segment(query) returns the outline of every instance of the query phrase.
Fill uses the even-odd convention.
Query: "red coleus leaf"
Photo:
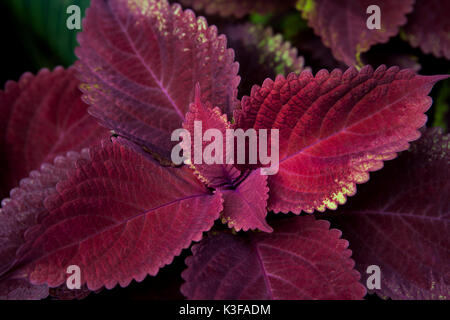
[[[67,266],[78,265],[81,270],[81,284],[86,284],[90,290],[96,290],[102,287],[111,288],[118,283],[122,286],[127,286],[133,278],[140,282],[148,274],[154,275],[193,241],[200,241],[203,232],[210,229],[222,209],[222,200],[220,192],[211,193],[200,184],[188,168],[167,168],[115,141],[113,144],[105,142],[100,146],[92,148],[89,152],[89,160],[78,161],[76,170],[71,171],[68,179],[58,183],[55,194],[47,197],[44,204],[48,212],[37,225],[27,230],[25,236],[26,244],[16,253],[19,258],[16,269],[8,272],[12,275],[26,275],[32,284],[47,284],[51,287],[59,286],[65,281]]]
[[[80,150],[108,136],[107,130],[101,127],[86,113],[87,105],[81,101],[81,93],[78,89],[79,82],[74,76],[74,70],[71,68],[67,70],[59,67],[52,71],[43,68],[35,77],[29,73],[24,74],[18,82],[10,81],[6,83],[5,90],[0,92],[0,111],[2,115],[0,122],[0,152],[2,156],[0,162],[0,175],[2,182],[0,186],[0,198],[6,197],[10,189],[16,187],[21,179],[27,177],[30,171],[38,168],[44,162],[52,163],[55,157],[71,150]]]
[[[374,71],[368,65],[359,72],[352,68],[343,73],[337,69],[330,73],[325,70],[318,72],[315,77],[306,70],[299,76],[291,73],[287,78],[279,77],[274,81],[266,80],[262,87],[255,86],[252,90],[252,96],[242,98],[242,109],[235,112],[236,128],[275,128],[280,130],[280,164],[278,174],[268,177],[270,193],[269,208],[277,212],[311,212],[315,210],[336,209],[337,205],[345,203],[346,197],[356,194],[356,183],[365,183],[369,177],[368,172],[378,170],[383,166],[383,161],[395,158],[397,152],[408,149],[408,142],[418,138],[420,134],[417,130],[427,121],[424,112],[431,106],[431,99],[427,95],[436,81],[446,78],[448,76],[420,76],[407,69],[400,71],[395,67],[387,69],[383,66]]]
[[[217,14],[221,15],[223,17],[233,16],[237,18],[241,18],[252,12],[257,12],[263,14],[269,13],[273,11],[278,11],[285,9],[294,8],[296,0],[282,0],[274,2],[273,0],[179,0],[183,5],[192,7],[194,10],[199,11],[201,10],[210,15]]]
[[[82,60],[76,64],[84,84],[83,88],[85,101],[93,106],[88,111],[107,127],[113,129],[119,134],[158,153],[168,159],[173,145],[170,139],[171,131],[181,127],[190,103],[193,102],[195,85],[198,81],[202,88],[202,99],[220,107],[223,112],[230,114],[236,104],[237,88],[239,83],[238,64],[234,62],[234,51],[226,48],[226,37],[222,35],[218,36],[216,26],[209,27],[204,17],[196,18],[193,12],[189,10],[183,11],[178,3],[170,6],[166,0],[132,1],[110,0],[93,0],[84,20],[84,30],[79,37],[81,47],[76,49],[76,55]]]
[[[203,104],[198,97],[191,106],[186,116],[186,120],[183,126],[190,134],[191,155],[190,160],[190,166],[200,180],[210,187],[220,190],[224,199],[224,205],[222,215],[222,221],[238,231],[258,228],[263,231],[271,232],[272,230],[265,220],[267,213],[266,207],[268,195],[267,176],[261,175],[260,170],[254,171],[249,174],[245,175],[232,164],[227,164],[227,149],[226,130],[231,128],[231,124],[227,120],[226,115],[222,115],[218,108],[213,108],[208,104]],[[208,152],[209,145],[213,147],[218,137],[211,137],[207,138],[203,135],[210,129],[214,129],[219,131],[222,139],[219,139],[219,144],[212,152]],[[207,164],[206,161],[211,161],[214,156],[222,163]],[[197,143],[201,148],[195,147],[196,135],[200,134],[201,143]],[[196,123],[201,125],[201,130],[198,126],[198,134],[195,129]],[[202,164],[196,164],[197,160],[201,160]],[[199,87],[197,93],[199,98]],[[220,154],[215,153],[220,150]]]
[[[186,282],[181,288],[182,293],[189,299],[362,299],[365,294],[365,288],[358,282],[360,275],[354,268],[354,261],[350,259],[351,251],[347,249],[348,241],[340,239],[341,231],[329,228],[329,223],[323,220],[317,220],[311,215],[280,220],[273,224],[275,232],[269,234],[255,233],[236,236],[224,233],[209,236],[192,248],[193,256],[186,259],[187,268],[182,275]]]
[[[89,154],[86,149],[80,153],[70,152],[65,156],[57,156],[53,165],[47,164],[43,164],[39,171],[32,171],[28,178],[22,179],[18,188],[14,188],[11,192],[11,198],[3,200],[0,212],[0,278],[7,279],[0,281],[0,296],[9,299],[36,299],[45,298],[48,294],[48,289],[46,285],[34,286],[28,282],[25,275],[15,275],[9,278],[7,274],[17,262],[19,257],[16,256],[16,252],[25,243],[24,234],[27,229],[34,226],[44,219],[48,212],[44,206],[44,201],[46,197],[54,193],[56,185],[59,181],[66,179],[69,172],[75,168],[75,162],[82,158],[87,159]]]
[[[350,242],[358,270],[365,273],[367,266],[378,265],[381,271],[381,290],[373,290],[380,295],[398,299],[448,299],[450,295],[450,269],[449,258],[450,242],[448,237],[450,230],[450,172],[448,168],[450,161],[450,135],[442,136],[437,132],[429,129],[419,141],[412,146],[412,150],[401,154],[398,160],[388,163],[383,171],[373,177],[369,183],[361,188],[357,197],[337,213],[333,213],[332,221],[342,229],[345,236]]]
[[[288,74],[292,72],[299,73],[304,70],[304,58],[298,56],[297,49],[288,42],[283,40],[282,34],[274,34],[271,28],[264,28],[260,25],[256,25],[249,23],[244,24],[229,24],[221,29],[227,36],[230,45],[234,50],[236,54],[236,58],[240,65],[239,73],[242,79],[239,89],[240,94],[244,93],[249,94],[252,86],[256,83],[261,83],[267,78],[274,78],[279,74]]]
[[[450,31],[450,21],[448,18],[448,13],[450,10],[450,2],[445,0],[416,0],[413,13],[408,18],[408,24],[406,25],[404,35],[413,47],[420,47],[424,53],[431,53],[438,57],[444,57],[450,60],[450,39],[449,35]]]
[[[317,35],[320,35],[324,44],[332,49],[334,57],[339,60],[344,62],[349,66],[354,66],[357,62],[357,57],[360,53],[368,51],[371,46],[378,43],[383,43],[387,42],[389,38],[397,34],[399,27],[407,22],[406,15],[412,11],[414,0],[380,0],[375,2],[370,0],[343,0],[339,1],[329,0],[299,0],[297,7],[302,11],[303,18],[308,19],[308,23],[314,30]],[[375,4],[380,8],[381,22],[381,29],[369,29],[367,26],[367,20],[370,16],[366,12],[368,7]]]

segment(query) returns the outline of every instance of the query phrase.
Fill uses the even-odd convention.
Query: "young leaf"
[[[0,121],[0,142],[1,164],[0,175],[2,182],[0,186],[0,198],[6,197],[10,189],[17,186],[21,179],[27,177],[31,170],[38,169],[41,164],[47,162],[52,163],[55,157],[72,150],[78,151],[109,136],[108,131],[98,125],[95,120],[86,113],[87,105],[81,101],[81,93],[78,88],[79,82],[74,76],[74,69],[70,68],[66,70],[58,66],[53,72],[43,68],[36,76],[26,72],[18,82],[10,81],[6,83],[4,91],[0,91],[0,111],[2,115]]]
[[[169,138],[172,131],[181,127],[190,103],[193,102],[195,84],[199,82],[202,89],[202,99],[220,107],[223,112],[230,114],[236,104],[237,88],[239,83],[238,64],[234,62],[234,51],[226,48],[226,37],[222,35],[218,36],[216,26],[209,27],[204,17],[196,18],[193,12],[189,10],[183,11],[178,3],[170,6],[166,0],[133,1],[113,0],[93,0],[91,6],[87,11],[83,31],[79,36],[80,47],[75,51],[80,60],[77,64],[82,82],[85,101],[91,105],[89,112],[108,128],[113,129],[119,134],[169,159],[173,144]]]
[[[299,0],[297,6],[302,12],[302,16],[308,20],[308,24],[312,27],[317,35],[321,36],[323,43],[327,46],[331,48],[335,57],[349,66],[353,66],[357,64],[357,57],[362,53],[368,51],[371,46],[378,43],[383,43],[387,42],[389,38],[397,34],[399,27],[407,22],[406,15],[412,11],[414,0],[380,0],[376,2],[369,0],[343,0],[339,1],[329,0]],[[380,9],[380,29],[369,29],[367,25],[367,21],[371,15],[367,13],[367,8],[375,3]]]
[[[218,14],[223,17],[233,16],[237,18],[241,18],[250,13],[255,12],[262,14],[270,13],[274,11],[280,11],[284,9],[294,8],[296,0],[280,0],[275,2],[272,0],[179,0],[183,5],[191,7],[196,11],[203,11],[209,15]]]
[[[347,249],[348,241],[340,239],[341,231],[329,228],[329,223],[323,220],[317,220],[311,215],[280,220],[274,223],[274,232],[270,234],[256,233],[235,236],[227,233],[211,235],[192,248],[193,256],[186,259],[187,268],[182,275],[186,282],[181,288],[182,293],[189,299],[316,299],[362,299],[365,294],[365,288],[358,282],[360,275],[354,268],[354,261],[350,259],[351,251]]]
[[[222,115],[217,107],[213,109],[209,104],[204,105],[198,98],[195,103],[191,104],[189,111],[186,116],[186,120],[183,127],[190,132],[191,140],[191,152],[190,165],[199,179],[210,187],[218,189],[222,193],[224,200],[224,206],[222,214],[222,221],[230,227],[238,231],[258,228],[263,231],[271,232],[272,230],[265,220],[267,213],[266,208],[268,195],[267,180],[267,176],[261,175],[259,170],[251,172],[248,176],[243,174],[232,164],[227,164],[227,145],[230,141],[226,140],[226,130],[232,127],[228,121],[226,115]],[[196,152],[194,139],[195,129],[194,125],[196,121],[202,123],[201,138],[208,129],[217,129],[223,136],[218,147],[222,149],[215,149],[214,154],[205,153],[209,145],[216,142],[215,138],[210,142],[202,140],[201,144],[202,148],[197,156],[204,163],[200,164],[195,163]],[[219,151],[218,160],[222,161],[222,164],[207,164],[204,162],[213,156]],[[199,90],[197,96],[199,97]]]
[[[365,183],[369,177],[368,172],[378,170],[383,166],[383,161],[395,158],[397,152],[407,150],[409,141],[417,139],[421,134],[416,130],[423,126],[427,119],[424,113],[431,105],[431,99],[427,95],[436,81],[446,78],[448,76],[420,76],[407,69],[400,71],[395,67],[387,69],[383,65],[375,71],[368,65],[358,72],[352,67],[344,73],[337,69],[330,73],[325,70],[318,72],[315,77],[306,70],[299,76],[291,74],[286,78],[279,77],[274,81],[267,79],[262,87],[254,86],[251,97],[244,97],[241,103],[243,107],[235,112],[236,127],[241,128],[269,129],[275,128],[280,130],[280,164],[278,174],[269,177],[269,208],[277,212],[311,212],[315,210],[336,209],[337,205],[345,203],[346,197],[356,194],[356,183]]]
[[[228,24],[221,30],[226,34],[229,41],[229,45],[235,50],[236,55],[236,59],[240,64],[240,73],[242,80],[239,89],[240,93],[248,94],[253,84],[260,83],[267,78],[274,78],[280,74],[288,74],[292,72],[299,73],[304,70],[304,58],[298,56],[296,48],[292,47],[290,43],[284,40],[281,34],[274,35],[271,28],[265,28],[260,25],[248,24]]]
[[[226,186],[231,186],[236,179],[240,176],[240,171],[231,164],[227,164],[227,151],[226,130],[231,128],[231,124],[227,121],[227,116],[221,113],[220,109],[216,107],[213,109],[210,103],[203,104],[200,99],[200,88],[197,86],[197,96],[194,103],[190,105],[189,111],[186,115],[186,119],[182,126],[190,133],[190,141],[191,151],[189,161],[191,167],[200,180],[210,187],[215,188]],[[218,137],[213,136],[208,138],[204,137],[205,131],[214,129],[218,131],[216,132],[221,135],[221,139],[216,140]],[[197,148],[195,139],[197,134],[200,141]],[[195,125],[197,124],[197,128],[198,132],[196,132]],[[214,145],[216,148],[210,150]],[[217,161],[222,163],[217,164]]]
[[[90,160],[78,161],[76,170],[72,171],[68,179],[58,183],[56,193],[46,198],[44,204],[49,213],[40,220],[38,225],[28,229],[25,235],[26,242],[17,253],[19,260],[11,274],[26,274],[32,284],[47,284],[51,287],[57,287],[66,280],[66,268],[71,265],[79,265],[81,272],[81,285],[86,284],[90,290],[96,290],[104,286],[109,289],[119,283],[122,287],[128,285],[132,279],[139,281],[143,280],[147,274],[156,275],[159,269],[168,263],[193,241],[200,241],[203,232],[210,229],[222,209],[222,200],[220,192],[211,193],[200,184],[188,168],[175,169],[162,167],[157,163],[115,141],[114,143],[104,142],[99,146],[90,149]]]
[[[450,229],[450,173],[448,169],[450,162],[450,135],[443,136],[436,129],[427,131],[421,139],[412,145],[412,150],[401,154],[399,159],[387,164],[381,175],[374,175],[369,184],[362,186],[359,195],[337,213],[332,214],[331,221],[342,229],[344,235],[350,242],[358,270],[365,274],[368,266],[375,265],[380,266],[381,276],[381,288],[372,290],[382,296],[386,296],[395,299],[450,299],[450,277],[449,258],[450,242],[448,236]]]
[[[450,39],[449,34],[450,26],[450,22],[448,18],[448,13],[450,10],[450,5],[449,1],[441,0],[416,0],[413,13],[408,18],[408,23],[405,27],[404,36],[413,47],[420,47],[424,53],[431,53],[438,57],[445,57],[446,59],[450,59]]]
[[[237,231],[243,230],[244,231],[258,229],[265,232],[272,232],[273,230],[266,221],[268,192],[267,180],[267,176],[261,174],[260,169],[253,171],[242,181],[234,188],[228,188],[220,189],[223,195],[224,201],[224,207],[222,215],[222,222],[227,223],[230,228],[233,228]]]

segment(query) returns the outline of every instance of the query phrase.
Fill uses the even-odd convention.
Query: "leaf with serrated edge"
[[[353,66],[357,64],[357,58],[359,54],[368,51],[372,45],[379,43],[384,43],[388,41],[390,37],[394,36],[398,33],[399,27],[407,23],[406,15],[412,11],[414,0],[379,0],[375,2],[371,0],[342,0],[338,1],[332,0],[299,0],[297,6],[302,12],[302,16],[308,20],[308,24],[312,27],[317,35],[321,36],[323,43],[327,46],[331,48],[336,59],[344,62],[349,66]],[[377,5],[380,9],[380,29],[369,29],[367,25],[367,21],[370,15],[366,13],[367,8],[372,5]]]
[[[397,152],[406,150],[410,141],[415,140],[421,135],[417,129],[423,126],[427,119],[424,113],[430,106],[432,101],[428,94],[435,82],[447,78],[447,76],[421,76],[408,69],[400,70],[395,67],[387,69],[384,65],[374,71],[369,65],[358,71],[351,67],[345,72],[336,69],[330,73],[323,69],[314,76],[306,70],[299,76],[291,74],[286,78],[280,76],[274,81],[267,79],[261,87],[253,87],[251,97],[244,97],[241,103],[243,107],[235,112],[236,128],[273,129],[280,129],[280,164],[278,174],[268,177],[269,189],[269,209],[279,212],[292,212],[299,214],[302,210],[311,213],[315,210],[336,209],[339,204],[344,204],[347,196],[353,196],[356,191],[356,184],[366,182],[369,178],[368,172],[382,169],[383,161],[395,158]]]
[[[450,136],[441,134],[436,130],[428,129],[420,140],[412,144],[411,150],[401,154],[398,159],[387,164],[383,171],[374,175],[369,183],[361,187],[358,195],[336,213],[330,215],[331,222],[340,228],[345,236],[350,242],[350,247],[353,251],[358,270],[365,275],[368,266],[375,265],[380,266],[381,276],[381,288],[370,291],[394,299],[450,299],[450,273],[449,260],[450,242],[448,236],[450,232],[450,173],[448,169],[450,164]]]
[[[76,65],[80,73],[80,78],[83,83],[84,99],[90,105],[89,112],[108,128],[113,129],[116,133],[141,145],[169,160],[170,152],[174,144],[169,137],[172,131],[181,127],[190,103],[193,102],[195,84],[199,82],[202,89],[202,99],[220,107],[223,112],[230,114],[236,105],[237,89],[240,80],[237,74],[239,65],[234,62],[234,53],[232,49],[227,49],[226,36],[217,34],[216,26],[209,27],[204,17],[196,18],[191,10],[183,11],[179,4],[169,5],[166,0],[131,1],[113,0],[93,0],[83,23],[83,31],[78,38],[81,46],[75,51],[80,60]]]
[[[99,125],[86,111],[88,106],[81,99],[81,93],[78,88],[79,82],[75,77],[73,68],[65,69],[58,67],[51,71],[43,69],[35,75],[26,72],[18,82],[8,81],[5,86],[5,90],[0,92],[0,110],[1,114],[0,127],[0,152],[2,156],[0,160],[0,176],[2,181],[0,187],[0,199],[7,196],[10,189],[17,187],[20,180],[28,176],[29,172],[36,169],[45,162],[52,163],[54,158],[69,151],[78,151],[108,137],[108,131]]]
[[[183,125],[185,129],[189,131],[191,138],[191,153],[190,166],[200,180],[209,186],[217,189],[222,193],[224,200],[224,208],[221,216],[224,223],[238,231],[241,230],[257,229],[268,232],[273,231],[265,220],[268,194],[267,181],[267,176],[261,175],[260,170],[254,171],[245,176],[232,164],[227,164],[227,149],[226,130],[231,128],[231,124],[227,120],[226,115],[223,115],[218,108],[212,108],[209,103],[203,104],[199,98],[190,106],[189,111],[186,116],[186,120]],[[221,156],[222,164],[205,164],[205,154],[200,154],[203,164],[195,164],[194,133],[194,123],[199,121],[202,125],[202,136],[209,129],[214,129],[219,130],[223,138],[222,144],[223,148]],[[201,151],[212,142],[202,140],[202,147]],[[197,98],[201,95],[199,86],[197,89]]]
[[[155,162],[115,141],[112,143],[103,141],[102,146],[91,148],[89,153],[90,159],[78,161],[76,170],[72,171],[67,179],[57,184],[56,193],[46,198],[44,205],[49,212],[36,226],[29,228],[25,234],[26,243],[16,252],[20,258],[17,273],[28,275],[30,282],[34,284],[47,284],[52,288],[60,285],[66,280],[66,268],[70,265],[78,265],[81,270],[81,284],[86,284],[90,290],[96,290],[104,286],[109,289],[118,283],[123,287],[128,285],[132,279],[142,281],[148,274],[156,275],[159,269],[167,264],[193,241],[199,241],[202,237],[202,233],[210,229],[222,209],[222,198],[220,192],[212,193],[204,188],[188,168],[175,169],[162,167]]]
[[[253,300],[280,299],[363,299],[366,289],[358,282],[360,275],[354,268],[354,261],[350,259],[351,251],[347,249],[348,241],[340,239],[341,231],[329,228],[330,224],[323,220],[316,220],[312,215],[286,219],[273,223],[274,232],[270,234],[256,233],[237,235],[222,233],[208,236],[199,244],[192,247],[193,256],[186,259],[187,269],[181,274],[186,282],[181,288],[182,293],[189,299],[232,299],[249,299]]]
[[[445,0],[416,0],[413,13],[408,18],[408,23],[405,27],[403,35],[413,47],[420,47],[424,53],[431,53],[437,57],[445,57],[446,59],[450,59],[450,39],[449,35],[450,27],[450,20],[448,17],[448,12],[450,12],[450,2]]]

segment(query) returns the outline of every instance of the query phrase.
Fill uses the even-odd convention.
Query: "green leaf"
[[[438,93],[437,98],[435,102],[435,113],[433,123],[433,127],[441,127],[446,133],[448,129],[447,116],[449,111],[450,91],[450,84],[447,80],[442,86]]]
[[[4,0],[10,9],[13,15],[18,22],[21,32],[24,36],[23,43],[33,57],[38,67],[51,67],[58,64],[67,66],[72,64],[76,59],[74,52],[74,48],[78,45],[76,39],[76,35],[80,30],[69,30],[66,25],[66,21],[69,16],[66,11],[70,5],[76,5],[80,7],[83,17],[86,8],[89,6],[90,0]],[[42,41],[54,57],[52,60],[41,58],[49,55],[43,49]]]

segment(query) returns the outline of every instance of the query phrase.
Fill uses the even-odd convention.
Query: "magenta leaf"
[[[193,256],[186,259],[187,268],[182,275],[186,282],[181,288],[182,293],[189,299],[359,299],[364,297],[366,289],[358,282],[360,274],[353,269],[355,262],[350,258],[351,254],[346,240],[340,239],[341,231],[329,228],[330,224],[323,220],[317,220],[311,215],[284,219],[273,224],[275,230],[272,234],[256,233],[233,235],[226,233],[211,235],[192,248]]]
[[[251,172],[248,177],[233,188],[226,188],[220,189],[223,195],[224,201],[224,206],[222,214],[222,222],[227,223],[230,228],[233,228],[237,231],[243,230],[244,231],[258,229],[267,232],[272,232],[273,230],[267,223],[265,219],[267,214],[267,201],[268,197],[267,176],[261,174],[260,169]]]
[[[383,161],[395,158],[397,152],[407,150],[409,141],[417,139],[421,134],[416,130],[423,126],[427,119],[424,113],[431,105],[431,98],[427,96],[435,82],[448,76],[420,76],[407,69],[401,71],[395,67],[387,69],[383,65],[375,71],[367,65],[359,73],[351,67],[344,73],[337,69],[330,73],[325,70],[318,72],[315,77],[306,70],[299,76],[291,73],[286,79],[280,76],[274,81],[267,79],[261,87],[255,86],[252,90],[252,96],[242,98],[242,108],[235,112],[236,128],[275,128],[280,130],[280,165],[278,174],[269,177],[269,209],[279,212],[323,211],[327,208],[336,209],[338,204],[345,203],[346,197],[354,195],[356,191],[356,184],[366,182],[369,178],[368,172],[378,170],[383,166]]]
[[[40,219],[39,224],[27,230],[25,234],[26,244],[20,248],[16,255],[20,257],[16,270],[10,274],[26,274],[32,284],[47,284],[51,287],[59,286],[66,280],[66,268],[71,265],[78,265],[81,270],[81,281],[91,290],[96,290],[104,286],[109,289],[118,283],[122,286],[126,286],[133,280],[142,281],[147,274],[156,275],[159,269],[167,264],[193,241],[200,241],[203,232],[210,229],[222,209],[222,200],[220,192],[211,193],[200,184],[188,168],[166,168],[136,152],[116,142],[103,142],[101,146],[91,148],[88,159],[77,161],[77,169],[72,171],[67,179],[57,184],[57,192],[46,198],[44,204],[49,213]]]
[[[0,300],[37,300],[47,298],[49,289],[46,285],[41,285],[37,286],[30,284],[27,280],[23,279],[8,279],[0,282]]]
[[[231,164],[227,164],[226,144],[230,142],[226,140],[226,130],[231,128],[231,124],[227,120],[226,115],[222,115],[218,108],[211,108],[210,104],[204,104],[197,98],[195,103],[191,104],[189,111],[186,116],[186,120],[183,125],[185,129],[189,131],[191,138],[191,149],[190,166],[194,171],[197,177],[208,186],[220,190],[224,199],[223,211],[221,215],[223,222],[228,224],[229,227],[238,231],[240,230],[259,229],[270,233],[272,230],[265,220],[267,213],[266,207],[268,195],[267,180],[267,176],[261,175],[260,170],[254,171],[249,174],[244,174]],[[208,146],[214,142],[215,138],[210,141],[206,141],[202,140],[202,148],[197,156],[202,159],[202,164],[195,164],[195,131],[194,126],[196,122],[201,124],[201,130],[202,138],[207,129],[214,129],[219,130],[223,138],[221,142],[222,146],[220,158],[222,164],[206,164],[205,160],[212,160],[209,153],[205,154],[202,150],[207,150]]]
[[[448,13],[450,10],[450,5],[449,1],[443,0],[416,0],[413,13],[408,18],[408,23],[405,28],[404,36],[413,47],[420,47],[424,53],[431,53],[438,57],[445,57],[446,59],[450,59],[450,39],[449,35],[450,29],[450,22],[448,18]]]
[[[14,188],[11,192],[11,198],[2,200],[2,207],[0,210],[0,280],[0,296],[10,299],[36,299],[45,298],[48,294],[48,290],[44,294],[44,287],[47,288],[46,284],[33,287],[33,285],[29,283],[24,274],[8,274],[19,260],[16,254],[18,250],[25,242],[24,234],[28,228],[32,227],[39,223],[48,213],[44,206],[44,201],[46,197],[56,192],[55,187],[58,182],[66,179],[69,172],[75,168],[75,162],[82,158],[88,158],[88,153],[86,148],[80,153],[70,152],[65,156],[57,156],[53,165],[47,164],[43,164],[39,171],[32,171],[28,178],[22,179],[18,188]],[[23,293],[23,297],[18,295]]]
[[[368,266],[375,265],[380,266],[381,276],[381,290],[374,289],[373,292],[395,299],[450,299],[450,278],[449,257],[450,243],[448,235],[450,231],[450,173],[448,169],[450,161],[450,135],[443,136],[436,130],[429,129],[420,140],[412,145],[412,150],[401,154],[398,160],[388,163],[381,173],[374,176],[369,183],[363,186],[356,197],[338,212],[331,215],[331,221],[341,228],[346,238],[350,240],[350,246],[353,251],[358,270],[365,275]]]
[[[267,78],[274,78],[280,74],[288,74],[292,72],[299,73],[304,70],[304,57],[298,56],[297,49],[288,42],[284,40],[281,34],[274,34],[270,27],[265,28],[260,25],[247,24],[229,24],[221,29],[227,36],[230,45],[234,50],[236,54],[236,58],[240,65],[239,72],[242,80],[239,89],[240,94],[244,93],[249,94],[252,86],[256,83],[261,83]]]
[[[188,161],[190,166],[194,171],[198,178],[207,185],[213,188],[230,185],[240,176],[240,171],[231,164],[227,164],[226,143],[226,130],[231,128],[231,124],[228,121],[226,115],[222,114],[218,107],[213,108],[210,103],[203,103],[200,99],[200,88],[197,86],[197,97],[194,102],[190,106],[189,111],[186,115],[186,119],[182,127],[190,133],[190,140],[191,152]],[[223,139],[218,139],[222,147],[219,151],[215,148],[211,152],[207,152],[209,144],[213,146],[216,141],[215,137],[211,137],[209,142],[204,136],[205,132],[210,129],[215,129],[219,131]],[[195,148],[195,124],[199,125],[199,130],[201,142],[200,148]],[[215,160],[219,160],[221,163],[217,164]],[[213,161],[215,163],[207,163]]]
[[[262,14],[265,14],[285,9],[294,8],[296,0],[281,0],[277,1],[269,0],[179,0],[183,5],[191,7],[196,11],[204,11],[206,14],[211,15],[217,14],[223,17],[233,16],[237,18],[241,18],[250,13],[255,12]]]
[[[195,84],[199,82],[202,89],[202,99],[220,107],[223,112],[230,115],[236,103],[237,89],[239,83],[238,64],[234,62],[234,51],[226,48],[226,37],[218,34],[215,26],[209,27],[204,17],[196,18],[193,12],[189,10],[183,11],[179,4],[169,5],[166,0],[153,0],[147,1],[93,0],[84,21],[84,31],[78,36],[81,47],[76,49],[76,53],[80,60],[77,64],[82,82],[85,101],[91,105],[89,112],[104,125],[119,134],[169,159],[173,144],[169,138],[172,131],[181,127],[190,103],[193,102]]]
[[[7,196],[10,189],[17,187],[21,179],[27,177],[30,171],[37,169],[45,162],[52,163],[55,157],[72,150],[78,151],[109,136],[108,132],[97,124],[95,120],[86,113],[87,105],[81,101],[81,93],[78,88],[79,82],[74,76],[74,69],[70,68],[68,70],[58,67],[53,72],[43,68],[36,76],[29,73],[24,74],[18,82],[10,81],[6,83],[5,90],[0,92],[0,111],[2,115],[0,122],[0,152],[2,156],[0,162],[0,177],[2,181],[0,188],[0,199]]]
[[[302,12],[302,16],[308,20],[308,24],[312,27],[317,35],[320,35],[324,44],[332,49],[334,57],[339,60],[344,62],[349,66],[356,65],[359,54],[368,51],[371,46],[378,43],[383,43],[387,42],[389,38],[397,34],[400,26],[404,25],[407,22],[406,15],[412,11],[414,0],[380,0],[375,2],[370,0],[342,0],[338,1],[330,0],[299,0],[297,6]],[[366,13],[367,8],[375,4],[380,8],[381,20],[380,18],[381,29],[369,29],[367,26],[367,20],[370,15]]]

